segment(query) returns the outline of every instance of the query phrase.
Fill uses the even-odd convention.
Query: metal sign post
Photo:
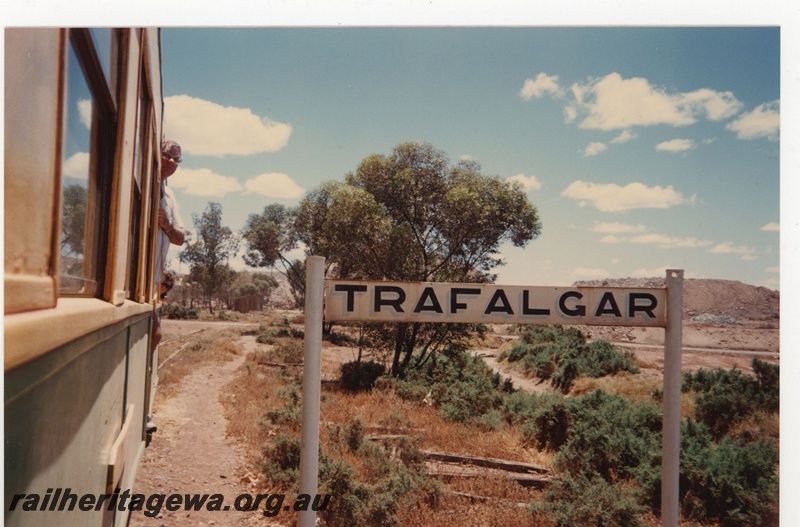
[[[681,370],[683,283],[684,270],[670,270],[666,271],[667,309],[667,324],[665,330],[665,354],[664,363],[662,465],[661,513],[662,527],[679,527],[679,489],[680,455],[681,397],[682,374]]]
[[[324,269],[325,258],[312,256],[306,259],[305,313],[303,385],[300,471],[299,493],[307,495],[313,500],[317,492],[320,415],[321,357],[323,318]],[[317,513],[312,509],[298,512],[298,527],[314,527]]]

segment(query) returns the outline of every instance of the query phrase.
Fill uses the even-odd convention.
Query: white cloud
[[[607,146],[603,143],[599,142],[591,142],[583,151],[584,157],[590,157],[595,156],[607,150]]]
[[[725,242],[717,245],[708,251],[709,253],[720,254],[735,254],[740,256],[744,260],[754,260],[757,258],[754,248],[743,246],[736,246],[729,242]]]
[[[605,130],[628,129],[634,126],[668,125],[677,127],[694,124],[701,116],[713,120],[725,119],[740,111],[742,104],[729,92],[719,92],[703,89],[688,93],[669,94],[665,90],[652,86],[647,79],[641,78],[624,79],[617,73],[612,73],[602,78],[590,80],[587,84],[573,84],[571,91],[575,99],[571,112],[586,114],[579,128]]]
[[[780,267],[778,266],[774,266],[776,267],[770,267],[765,269],[766,272],[773,273],[780,273]]]
[[[718,92],[708,89],[701,89],[696,91],[679,95],[678,100],[678,105],[694,115],[700,115],[705,114],[706,118],[713,121],[718,121],[726,119],[738,113],[743,107],[742,103],[737,100],[732,92]]]
[[[647,231],[647,228],[643,225],[634,225],[617,222],[609,222],[605,223],[595,222],[590,229],[592,231],[590,232],[617,234],[622,233],[634,233]]]
[[[559,76],[550,76],[542,72],[537,75],[535,79],[526,79],[522,88],[519,93],[520,97],[527,101],[535,97],[540,98],[546,94],[550,94],[556,96],[561,96],[563,92],[558,83]]]
[[[692,248],[704,247],[709,245],[713,242],[699,239],[695,237],[677,237],[654,233],[651,233],[634,236],[628,239],[628,242],[642,244],[651,244],[663,249]]]
[[[693,201],[684,197],[681,193],[674,190],[672,186],[664,188],[659,186],[649,187],[641,183],[635,182],[622,187],[616,184],[596,184],[579,180],[572,183],[562,192],[562,196],[577,200],[582,207],[590,203],[600,210],[606,212],[625,212],[638,208],[656,208],[665,209]]]
[[[81,122],[87,129],[91,129],[92,113],[92,99],[79,99],[77,102],[79,117]]]
[[[607,223],[601,223],[595,222],[591,229],[592,232],[607,233],[607,235],[600,239],[601,243],[611,244],[628,243],[654,245],[663,249],[693,248],[704,247],[711,245],[711,241],[702,240],[695,237],[678,237],[655,233],[637,234],[633,236],[619,236],[619,234],[636,233],[642,233],[648,229],[643,225],[633,225],[615,222]]]
[[[611,244],[617,244],[625,242],[625,238],[622,238],[614,234],[608,234],[600,239],[601,244],[602,243]]]
[[[62,170],[63,175],[88,181],[90,156],[88,152],[78,152],[63,161]]]
[[[780,226],[779,224],[774,222],[770,222],[762,227],[761,228],[760,230],[764,231],[775,232],[779,232],[780,230]]]
[[[637,137],[637,135],[629,130],[624,130],[616,137],[611,140],[611,143],[618,144],[625,143]]]
[[[170,187],[180,189],[187,194],[196,196],[215,197],[222,197],[229,193],[241,191],[243,188],[235,177],[221,175],[205,168],[197,169],[179,168],[174,175],[167,180]]]
[[[695,148],[695,144],[692,140],[688,139],[675,139],[663,142],[656,145],[656,150],[659,151],[676,152],[680,152],[688,150]]]
[[[780,101],[776,100],[768,103],[761,104],[749,113],[744,114],[737,119],[726,126],[726,129],[736,132],[738,139],[751,139],[766,138],[772,141],[777,141],[779,136],[780,128]]]
[[[266,152],[275,152],[286,146],[293,129],[289,124],[273,122],[265,117],[260,117],[247,108],[227,107],[208,101],[186,95],[178,95],[165,98],[165,136],[181,144],[183,152],[200,156],[216,156],[237,155],[246,156]]]
[[[542,187],[542,183],[534,175],[526,176],[521,173],[507,178],[507,181],[520,183],[526,191],[535,190],[540,190]]]
[[[288,175],[281,173],[263,173],[247,180],[244,187],[248,192],[262,195],[266,197],[278,199],[295,199],[302,196],[305,190],[296,184]]]

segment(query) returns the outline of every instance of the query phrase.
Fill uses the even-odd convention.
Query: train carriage
[[[68,496],[98,495],[131,488],[147,442],[145,424],[154,391],[150,339],[158,288],[153,284],[163,106],[159,30],[154,28],[5,28],[4,187],[5,255],[4,322],[5,525],[13,526],[44,525],[70,526],[125,525],[128,511],[105,506],[82,510],[79,504],[70,511]],[[13,498],[21,494],[29,497],[11,509]]]

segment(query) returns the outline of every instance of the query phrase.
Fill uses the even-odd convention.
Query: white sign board
[[[442,323],[545,324],[666,327],[666,289],[646,288],[509,286],[490,284],[354,281],[327,280],[325,284],[325,318],[329,321],[413,322]]]

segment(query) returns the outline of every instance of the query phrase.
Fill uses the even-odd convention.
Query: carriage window
[[[108,84],[112,85],[112,78],[111,74],[112,70],[112,30],[109,28],[91,28],[89,31],[96,48],[101,68]]]
[[[60,240],[59,294],[97,295],[102,289],[102,276],[105,263],[105,234],[107,230],[108,217],[106,213],[110,192],[114,145],[114,113],[110,95],[110,88],[103,73],[99,71],[96,51],[86,31],[72,30],[68,52],[64,152],[62,163],[62,224]]]

